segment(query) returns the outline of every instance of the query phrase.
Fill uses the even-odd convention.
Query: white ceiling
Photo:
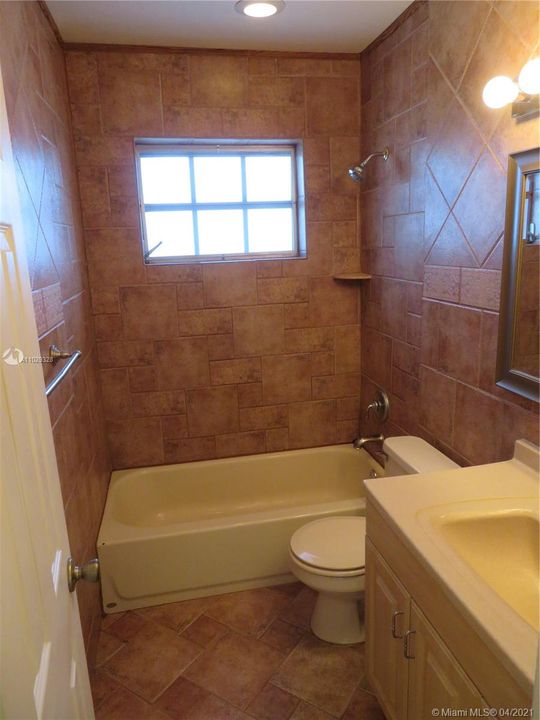
[[[360,52],[411,4],[411,0],[287,0],[284,10],[275,16],[265,19],[248,18],[234,11],[234,0],[49,0],[47,4],[58,26],[64,42],[71,42],[241,49],[328,52]]]

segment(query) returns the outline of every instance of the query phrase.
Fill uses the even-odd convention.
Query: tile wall
[[[80,209],[74,160],[63,52],[36,2],[0,2],[0,26],[2,30],[0,60],[17,172],[22,215],[37,325],[43,354],[47,354],[51,342],[68,349],[81,348],[83,360],[49,398],[49,407],[71,549],[74,558],[80,562],[93,557],[109,478],[109,463],[101,408],[93,325],[90,307],[85,256],[80,220]],[[96,635],[101,621],[101,600],[97,584],[81,583],[77,588],[84,637],[90,662],[93,658]],[[46,379],[58,369],[44,364]]]
[[[357,187],[347,177],[347,167],[358,159],[360,128],[359,63],[357,59],[312,59],[240,53],[205,53],[68,51],[66,56],[92,302],[108,436],[114,468],[181,462],[350,441],[358,432],[360,372],[359,286],[333,281],[332,272],[359,269]],[[304,140],[307,206],[308,259],[144,267],[141,247],[133,149],[133,137],[296,138]]]
[[[362,390],[364,402],[369,401],[377,384],[390,392],[393,410],[387,432],[422,435],[462,464],[493,462],[511,457],[514,439],[524,437],[538,443],[538,405],[495,386],[495,370],[505,202],[507,155],[539,145],[539,119],[516,123],[508,108],[492,111],[483,104],[481,94],[485,82],[496,74],[516,75],[538,45],[538,4],[529,2],[468,2],[417,3],[415,12],[382,43],[362,55],[362,139],[363,155],[388,144],[393,154],[387,164],[378,161],[369,167],[362,194],[362,264],[375,275],[363,295],[362,322]]]

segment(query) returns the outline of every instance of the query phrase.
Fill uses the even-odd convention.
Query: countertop
[[[507,500],[509,509],[532,505],[537,513],[539,496],[538,449],[530,443],[519,441],[516,445],[516,453],[512,460],[493,464],[440,471],[432,474],[372,478],[365,481],[368,498],[419,561],[442,584],[459,610],[523,689],[533,690],[536,664],[538,632],[505,602],[441,539],[435,539],[425,516],[442,505],[475,501],[486,501],[488,506],[496,500]]]

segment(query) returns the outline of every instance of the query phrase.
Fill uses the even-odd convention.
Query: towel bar
[[[46,385],[45,394],[47,398],[62,381],[82,354],[80,350],[75,350],[70,353],[60,351],[56,345],[51,345],[49,349],[49,356],[53,358],[53,363],[60,359],[64,359],[69,358],[68,361],[57,375],[52,379],[50,383]]]

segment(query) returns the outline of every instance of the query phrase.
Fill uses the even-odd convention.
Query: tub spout
[[[385,439],[383,433],[378,435],[357,438],[353,443],[353,448],[358,450],[362,449],[369,443],[373,443],[378,442],[383,443]]]

